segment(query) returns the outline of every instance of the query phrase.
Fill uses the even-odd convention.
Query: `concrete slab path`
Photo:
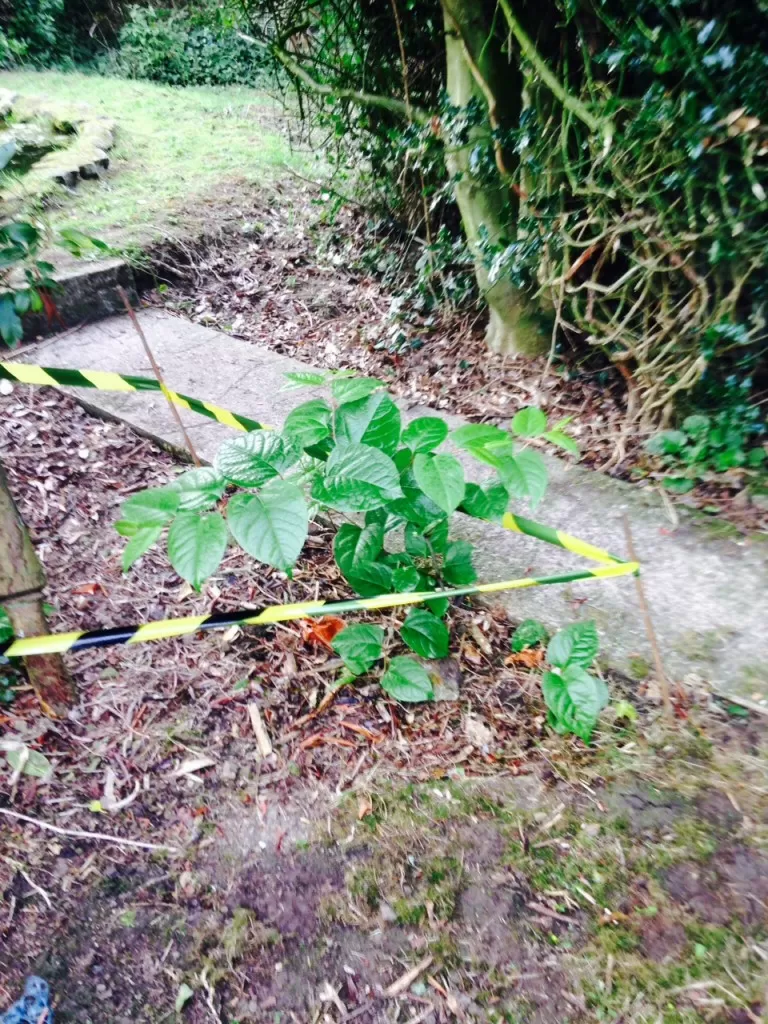
[[[676,679],[694,672],[716,688],[768,705],[768,543],[702,524],[681,509],[676,527],[658,497],[602,475],[550,459],[551,488],[533,517],[621,555],[626,552],[622,516],[628,513],[667,670]],[[297,403],[313,395],[313,391],[281,392],[284,372],[309,367],[267,349],[159,311],[145,310],[139,316],[169,387],[278,427]],[[630,675],[641,676],[652,660],[631,578],[521,591],[498,596],[515,618],[537,617],[553,629],[578,618],[594,617],[600,630],[603,654],[608,664]],[[108,370],[150,376],[152,371],[128,317],[115,317],[23,350],[19,357],[28,362],[65,367]],[[574,555],[460,515],[454,532],[477,544],[476,564],[483,581],[509,579],[533,570],[537,575],[566,571],[579,563]],[[177,447],[184,444],[162,395],[147,393],[112,393],[71,389],[90,408],[126,422],[136,430]],[[201,458],[211,460],[220,441],[232,434],[226,427],[184,411],[182,417]],[[429,412],[422,407],[403,410],[408,418]],[[464,422],[458,417],[446,417],[455,427]]]

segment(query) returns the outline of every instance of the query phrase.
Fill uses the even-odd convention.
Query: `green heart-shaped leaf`
[[[218,568],[226,550],[228,538],[227,524],[222,516],[217,512],[200,515],[188,511],[179,513],[169,531],[167,543],[169,559],[176,572],[197,590]]]
[[[430,611],[423,608],[413,608],[408,614],[401,628],[401,639],[418,655],[427,659],[443,658],[447,656],[449,647],[449,634],[445,624]]]
[[[452,513],[459,505],[464,497],[465,489],[464,469],[454,456],[425,454],[421,453],[414,458],[413,471],[416,482],[421,490],[441,509],[448,514]]]
[[[230,500],[227,510],[227,520],[233,536],[244,550],[260,561],[282,570],[290,570],[298,557],[306,540],[308,528],[308,509],[302,492],[291,482],[277,481],[266,486],[258,494],[238,493]]]
[[[334,637],[331,643],[332,648],[342,659],[346,667],[356,675],[361,675],[368,671],[382,655],[385,634],[382,628],[373,624],[354,624],[344,629]]]
[[[391,659],[387,671],[381,679],[381,686],[384,691],[396,700],[403,702],[418,702],[432,700],[434,696],[433,684],[426,670],[412,658],[405,656],[400,656]]]
[[[402,434],[402,443],[415,453],[423,453],[433,450],[443,443],[448,435],[448,427],[444,420],[437,417],[420,417],[413,420],[407,425]]]

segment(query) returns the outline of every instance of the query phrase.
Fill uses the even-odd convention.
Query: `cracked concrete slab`
[[[621,555],[625,554],[623,515],[628,514],[667,670],[676,679],[693,672],[716,688],[768,705],[768,538],[746,538],[718,523],[702,523],[682,509],[675,526],[657,496],[557,459],[549,459],[551,481],[548,493],[533,517]],[[144,310],[139,316],[169,387],[278,427],[298,402],[314,395],[313,390],[281,392],[285,372],[309,367],[291,358],[160,311]],[[552,629],[579,618],[594,617],[600,630],[603,657],[609,665],[637,678],[651,665],[651,655],[631,578],[510,592],[498,596],[515,618],[537,617]],[[23,350],[19,358],[40,364],[153,375],[145,355],[127,317],[115,317]],[[553,574],[573,568],[581,561],[567,552],[479,521],[458,515],[455,533],[477,544],[476,565],[483,581],[502,580],[529,574]],[[178,448],[184,445],[177,426],[161,394],[115,393],[70,389],[92,409],[125,422],[141,432]],[[220,441],[231,435],[230,429],[182,410],[183,420],[202,459],[211,460]],[[429,411],[414,407],[403,412],[409,418]],[[461,425],[461,418],[446,416],[453,426]]]

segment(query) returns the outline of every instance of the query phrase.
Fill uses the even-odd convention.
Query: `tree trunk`
[[[41,634],[48,632],[42,603],[41,590],[45,583],[44,573],[28,534],[10,493],[4,471],[0,465],[0,604],[6,611],[17,636]],[[76,701],[76,690],[67,673],[60,655],[35,655],[24,659],[29,679],[45,714],[55,718],[63,717]]]
[[[502,170],[509,172],[511,159],[497,144],[496,161],[500,172],[495,182],[480,180],[470,170],[472,144],[456,147],[447,139],[446,162],[455,186],[455,196],[461,214],[468,243],[474,256],[477,282],[491,312],[485,340],[493,351],[531,356],[547,351],[549,343],[539,326],[535,301],[526,292],[514,286],[504,273],[492,284],[481,251],[483,236],[493,245],[506,245],[513,239],[517,206],[502,176]],[[492,129],[514,125],[518,119],[522,100],[522,78],[515,64],[507,60],[490,24],[485,21],[481,0],[443,0],[446,35],[447,88],[451,103],[456,107],[465,107],[474,99],[487,106]],[[476,138],[487,131],[477,128],[470,133]]]

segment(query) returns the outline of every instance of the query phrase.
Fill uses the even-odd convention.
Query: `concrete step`
[[[622,517],[628,514],[667,671],[677,679],[693,672],[719,691],[734,693],[768,707],[768,545],[759,538],[744,538],[723,523],[702,523],[681,509],[675,527],[657,496],[557,459],[550,459],[551,487],[533,518],[623,556],[627,552]],[[264,348],[159,311],[143,310],[139,317],[169,387],[278,427],[290,410],[314,392],[281,392],[284,372],[310,367]],[[633,579],[627,578],[525,590],[497,595],[516,619],[536,617],[553,629],[580,618],[594,618],[599,626],[603,656],[609,665],[637,679],[650,669],[652,657],[641,619]],[[127,317],[113,317],[42,344],[25,348],[19,358],[47,365],[153,375],[140,343]],[[471,539],[477,546],[476,563],[483,581],[557,573],[588,564],[564,551],[485,523],[458,515],[454,534]],[[126,422],[139,432],[172,446],[183,447],[178,427],[161,395],[72,390],[91,409]],[[190,412],[181,415],[200,456],[209,460],[230,430]],[[422,407],[403,410],[408,418],[430,412]],[[462,424],[461,417],[448,417],[453,427]]]

